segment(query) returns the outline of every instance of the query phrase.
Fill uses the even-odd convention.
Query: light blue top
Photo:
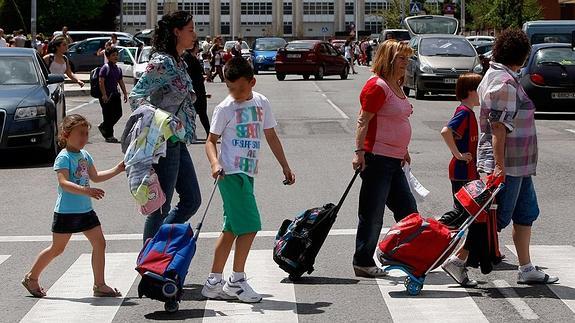
[[[186,129],[185,141],[190,144],[193,140],[195,131],[195,117],[196,113],[193,104],[197,98],[193,89],[192,81],[187,72],[186,65],[183,60],[177,61],[170,55],[163,53],[155,53],[152,56],[144,73],[140,78],[138,82],[133,88],[129,96],[132,112],[144,104],[150,104],[165,111],[175,115],[182,123]]]
[[[89,175],[88,170],[93,164],[93,159],[87,151],[83,150],[79,152],[71,152],[63,149],[56,158],[53,168],[56,171],[68,168],[69,174],[68,180],[80,186],[89,187]],[[86,213],[93,210],[92,206],[91,197],[84,195],[74,194],[63,190],[59,184],[58,186],[58,195],[55,207],[54,212],[66,214],[75,213]]]

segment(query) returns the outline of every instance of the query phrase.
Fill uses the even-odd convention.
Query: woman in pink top
[[[417,211],[417,206],[402,169],[403,164],[410,161],[408,150],[411,134],[411,127],[408,119],[413,109],[402,89],[403,81],[408,58],[412,55],[412,50],[406,43],[387,39],[377,50],[372,68],[375,75],[367,81],[360,95],[361,106],[357,126],[355,155],[352,162],[354,169],[361,170],[362,183],[359,200],[359,220],[356,238],[356,249],[353,261],[355,275],[361,277],[382,277],[386,274],[382,269],[376,266],[373,257],[383,223],[383,215],[386,204],[394,214],[395,221],[399,221],[408,215]]]

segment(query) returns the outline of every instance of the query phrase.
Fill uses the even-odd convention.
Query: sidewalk
[[[86,72],[82,72],[80,73],[74,73],[78,78],[84,82],[84,86],[80,87],[77,83],[73,82],[66,77],[64,84],[65,94],[67,97],[90,96],[90,74]],[[133,78],[124,77],[124,81],[126,86],[133,83]]]

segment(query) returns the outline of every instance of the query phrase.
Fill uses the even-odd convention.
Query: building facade
[[[200,37],[204,37],[208,35],[221,35],[227,38],[241,36],[249,38],[267,36],[277,36],[289,38],[312,38],[331,37],[337,32],[349,31],[353,28],[367,31],[372,34],[379,34],[384,27],[382,18],[375,13],[389,8],[389,0],[273,0],[123,0],[123,30],[134,33],[140,30],[152,28],[160,17],[168,10],[176,9],[189,11],[193,14],[197,32]],[[438,0],[430,0],[431,4]]]

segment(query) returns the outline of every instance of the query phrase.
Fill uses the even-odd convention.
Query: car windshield
[[[256,40],[255,46],[255,50],[268,51],[275,51],[280,48],[284,47],[286,43],[285,40],[281,39],[258,39],[260,40]]]
[[[551,63],[558,63],[564,66],[575,66],[575,51],[569,48],[545,48],[537,51],[535,55],[535,63],[539,65],[543,65]]]
[[[385,39],[389,39],[387,35],[387,34],[391,34],[393,38],[399,41],[408,40],[411,38],[408,31],[387,31],[386,34]]]
[[[457,30],[458,22],[456,19],[450,17],[430,16],[422,16],[420,17],[411,17],[405,20],[409,28],[416,34],[455,34]]]
[[[464,39],[456,38],[422,38],[419,48],[420,48],[420,54],[426,56],[455,56],[472,57],[476,56],[476,52],[468,41]]]
[[[307,50],[312,49],[315,45],[315,43],[311,42],[291,42],[287,44],[286,49],[291,50]]]
[[[227,41],[224,46],[225,50],[228,50],[232,48],[236,43],[236,41]],[[244,41],[242,41],[242,46],[241,44],[242,50],[249,50],[249,48],[248,44]]]
[[[39,83],[38,77],[32,57],[22,57],[0,56],[0,85],[30,85]]]
[[[556,34],[544,33],[546,34],[536,34],[532,35],[531,40],[531,44],[546,43],[571,43],[572,37],[570,33],[566,33]]]
[[[152,48],[151,47],[147,47],[141,50],[143,51],[140,54],[139,60],[138,63],[140,64],[149,62],[152,50]]]

